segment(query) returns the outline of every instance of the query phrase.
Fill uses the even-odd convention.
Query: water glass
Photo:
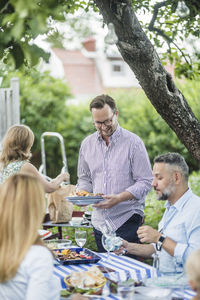
[[[122,281],[124,282],[119,282],[117,288],[117,294],[119,298],[119,299],[132,300],[134,297],[134,286],[133,282],[129,283],[128,281]]]
[[[75,240],[78,246],[82,248],[85,244],[86,242],[87,236],[86,231],[76,230],[75,231]]]
[[[102,237],[101,242],[102,240],[102,244],[104,248],[107,252],[107,260],[109,260],[109,255],[111,250],[112,251],[113,246],[110,239],[111,237],[107,235],[104,235],[103,233]]]

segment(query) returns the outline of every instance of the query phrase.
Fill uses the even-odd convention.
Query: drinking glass
[[[123,281],[124,282],[119,282],[117,288],[117,292],[119,299],[125,300],[124,299],[128,300],[132,300],[134,296],[134,286],[133,282]]]
[[[153,257],[153,263],[152,278],[153,280],[157,278],[158,277],[160,261],[158,252],[157,251],[152,255]]]
[[[101,238],[102,244],[104,248],[107,252],[107,260],[109,260],[110,252],[111,251],[113,250],[113,238],[114,236],[110,234],[105,234],[105,232],[102,236],[102,240]]]
[[[76,230],[75,233],[75,240],[78,246],[82,248],[85,244],[86,242],[87,236],[86,231],[84,231]]]

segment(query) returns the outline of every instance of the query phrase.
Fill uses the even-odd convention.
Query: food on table
[[[92,259],[92,256],[89,255],[83,251],[80,251],[78,254],[77,252],[70,249],[65,249],[63,250],[58,250],[54,251],[55,256],[61,260],[73,260],[88,259]]]
[[[67,283],[73,287],[80,288],[95,288],[103,285],[104,283],[105,285],[106,280],[103,274],[97,266],[92,266],[92,267],[87,270],[89,271],[76,272],[72,272],[72,273],[67,280]]]
[[[104,194],[100,193],[95,193],[97,194],[90,193],[84,190],[81,190],[74,192],[71,194],[69,195],[71,196],[101,196]]]
[[[88,193],[88,192],[84,190],[79,190],[81,191],[77,191],[76,194],[75,192],[76,196],[92,196],[93,194],[92,193]]]

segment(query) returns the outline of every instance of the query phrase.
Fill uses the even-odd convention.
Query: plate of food
[[[81,264],[94,263],[98,262],[101,258],[93,252],[90,250],[86,248],[69,248],[67,249],[54,249],[53,251],[56,261],[57,261],[62,264]]]
[[[79,293],[84,294],[101,294],[103,288],[107,280],[104,276],[100,269],[96,266],[92,266],[86,271],[73,272],[68,276],[64,278],[64,281],[68,290],[71,292]]]

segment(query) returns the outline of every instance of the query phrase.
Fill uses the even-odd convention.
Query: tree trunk
[[[133,71],[141,86],[154,107],[157,111],[172,129],[194,158],[200,163],[200,125],[194,114],[188,104],[184,96],[175,85],[171,76],[162,65],[158,55],[150,41],[145,34],[134,12],[130,0],[94,0],[104,18],[105,23],[113,23],[119,40],[117,46],[123,58],[128,64]]]

